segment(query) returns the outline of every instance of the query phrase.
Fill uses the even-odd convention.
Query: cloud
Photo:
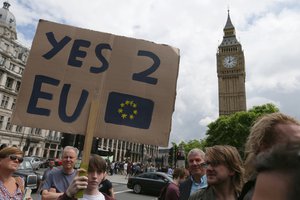
[[[29,46],[33,36],[39,18],[89,29],[148,40],[171,45],[180,49],[181,55],[175,109],[173,116],[172,127],[170,142],[188,141],[192,139],[204,137],[208,123],[217,118],[218,114],[218,82],[216,70],[216,54],[218,46],[222,40],[224,27],[227,19],[228,2],[219,0],[206,1],[152,0],[147,1],[133,0],[121,1],[111,0],[68,1],[64,0],[32,1],[18,0],[12,3],[10,10],[16,15],[19,40]],[[300,74],[299,66],[300,60],[300,2],[296,0],[262,0],[245,1],[231,0],[230,5],[230,14],[232,22],[235,26],[238,39],[241,43],[245,54],[246,72],[246,87],[248,108],[266,103],[273,102],[288,114],[300,118],[300,113],[297,109],[297,102],[299,102]]]

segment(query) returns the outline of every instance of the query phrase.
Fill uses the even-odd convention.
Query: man
[[[53,170],[48,174],[48,177],[44,183],[41,189],[42,197],[43,200],[52,200],[56,199],[65,192],[68,187],[76,175],[77,172],[74,168],[77,158],[78,152],[77,148],[75,148],[71,146],[66,146],[63,151],[62,158],[62,167],[61,169]]]
[[[106,170],[106,162],[101,156],[93,154],[90,158],[89,162],[88,171],[88,177],[84,176],[76,176],[66,191],[66,192],[61,195],[58,199],[61,200],[73,200],[75,199],[75,195],[80,189],[84,189],[84,191],[83,198],[77,199],[80,200],[111,200],[115,199],[109,196],[104,193],[99,192],[98,187],[101,182],[105,176]],[[84,169],[79,169],[82,170]]]
[[[49,166],[44,172],[42,177],[42,181],[39,186],[39,190],[38,188],[39,194],[40,192],[42,187],[49,174],[51,171],[52,170],[57,169],[55,168],[55,164],[54,160],[50,159],[48,164]]]
[[[258,156],[256,160],[256,169],[258,173],[257,179],[253,196],[252,200],[263,200],[267,199],[278,200],[294,200],[299,199],[300,195],[300,146],[299,142],[297,143],[291,143],[283,145],[283,144],[275,146],[270,152],[263,153]]]
[[[50,166],[45,170],[43,174],[42,181],[45,181],[48,176],[48,175],[51,171],[51,170],[55,169],[55,161],[51,159],[51,161],[50,159],[48,165]]]
[[[247,182],[244,186],[239,199],[242,200],[251,200],[253,193],[256,180],[256,172],[254,164],[256,158],[261,152],[265,152],[270,150],[274,145],[287,143],[291,141],[300,141],[300,122],[293,118],[289,116],[285,115],[281,113],[271,113],[263,116],[257,120],[251,129],[250,133],[247,140],[245,149],[246,155],[245,167],[246,177]]]
[[[243,164],[242,160],[236,148],[228,145],[218,145],[206,148],[205,156],[207,181],[209,186],[206,189],[197,191],[190,196],[189,200],[214,200],[218,199],[231,200],[236,200],[242,188],[243,182],[244,171]]]
[[[205,175],[206,171],[205,166],[205,160],[204,162],[205,157],[205,153],[201,150],[197,148],[194,148],[189,152],[187,157],[188,161],[188,165],[190,174],[191,175],[187,180],[180,184],[179,188],[180,192],[179,199],[182,200],[187,200],[191,194],[201,189],[203,189],[207,187],[207,179]]]

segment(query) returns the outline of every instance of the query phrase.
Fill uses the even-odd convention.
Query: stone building
[[[58,132],[28,127],[18,126],[11,124],[11,116],[15,105],[18,92],[20,88],[22,74],[29,54],[29,49],[17,41],[16,20],[13,14],[9,10],[10,4],[4,1],[3,6],[0,10],[0,144],[15,145],[22,149],[25,153],[25,155],[31,155],[49,157],[55,157],[59,154],[60,148],[59,149],[60,133]]]

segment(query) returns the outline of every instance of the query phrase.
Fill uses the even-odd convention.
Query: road
[[[128,189],[126,183],[127,183],[127,179],[122,175],[114,175],[112,176],[108,176],[108,179],[112,182],[115,193],[115,196],[116,200],[157,200],[157,197],[148,195],[138,194],[132,193],[134,192],[130,189]],[[39,200],[41,199],[39,195],[35,193],[34,192],[31,196],[33,200]],[[37,171],[42,174],[45,169],[41,169]]]
[[[140,194],[136,194],[131,191],[133,190],[129,190],[126,185],[127,184],[113,183],[113,185],[115,192],[115,196],[116,200],[154,200],[158,199],[154,196]],[[40,200],[39,195],[34,193],[32,196],[33,200]]]

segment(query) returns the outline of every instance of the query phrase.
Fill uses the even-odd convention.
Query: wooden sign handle
[[[98,112],[100,107],[100,102],[95,100],[91,102],[90,110],[89,115],[87,126],[86,135],[85,133],[84,149],[81,163],[80,168],[82,168],[86,170],[86,172],[81,172],[80,171],[79,176],[87,176],[88,171],[88,167],[91,151],[93,139],[94,134],[96,125]],[[84,190],[81,190],[77,192],[75,196],[77,198],[82,198],[83,196]]]

